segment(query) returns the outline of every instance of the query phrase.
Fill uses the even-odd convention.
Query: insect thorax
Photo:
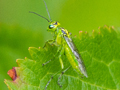
[[[68,31],[66,30],[68,29],[60,28],[62,33],[63,33],[63,37],[64,36],[70,37],[70,35]]]

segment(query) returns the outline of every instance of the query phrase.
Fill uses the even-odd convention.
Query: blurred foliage
[[[43,42],[43,35],[39,32],[26,30],[21,28],[17,26],[10,26],[2,24],[0,26],[0,65],[1,63],[0,68],[0,73],[1,71],[0,76],[1,76],[0,79],[1,79],[0,82],[0,87],[4,87],[3,82],[5,78],[9,78],[7,74],[7,71],[13,67],[13,66],[17,66],[15,62],[16,59],[19,58],[30,57],[29,53],[28,52],[28,47],[30,46],[39,47],[39,46],[44,44],[42,44]],[[4,88],[1,90],[5,90]]]
[[[0,61],[1,62],[0,69],[0,86],[2,90],[6,90],[7,89],[3,81],[6,78],[8,78],[7,72],[12,66],[16,66],[15,60],[18,58],[22,58],[26,56],[29,57],[29,53],[27,51],[28,47],[32,46],[36,47],[43,46],[45,42],[46,41],[52,38],[52,35],[48,32],[46,30],[48,23],[47,21],[42,18],[30,13],[27,12],[32,11],[33,11],[38,13],[48,18],[43,0],[0,0],[0,24],[1,22],[0,29],[0,56],[1,54]],[[64,27],[70,31],[73,35],[76,35],[80,30],[85,31],[91,32],[94,28],[96,31],[98,27],[101,26],[107,25],[112,26],[119,27],[120,19],[119,14],[120,16],[120,1],[118,0],[91,0],[93,1],[87,0],[45,0],[48,6],[49,11],[52,19],[60,22],[62,27]]]

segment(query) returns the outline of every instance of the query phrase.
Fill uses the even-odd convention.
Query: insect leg
[[[56,53],[53,57],[53,58],[46,62],[42,64],[43,66],[47,64],[55,58],[58,53]]]
[[[64,48],[62,48],[60,52],[59,57],[60,64],[62,69],[64,68],[64,65],[61,57],[64,53]]]
[[[47,62],[42,64],[42,66],[46,65],[47,64],[51,61],[52,61],[52,59],[48,61]]]
[[[59,71],[52,76],[51,77],[47,84],[46,83],[45,90],[46,90],[51,81],[55,75],[59,73],[61,71]]]
[[[43,66],[47,64],[55,58],[59,52],[62,53],[59,51],[63,51],[61,49],[61,47],[59,47],[56,54],[53,56],[53,58],[46,62],[42,64]],[[59,57],[60,63],[62,63],[62,60],[60,54]],[[60,61],[60,59],[61,59],[61,60]]]
[[[52,76],[45,87],[45,90],[46,90],[49,84],[53,78],[53,76]]]
[[[62,72],[60,76],[58,77],[58,81],[57,81],[59,86],[60,86],[61,89],[62,85],[59,83],[62,76],[71,66],[70,66],[63,71]]]
[[[53,45],[55,42],[55,40],[50,40],[46,41],[45,45],[42,47],[45,48],[47,43],[50,43],[48,44]]]

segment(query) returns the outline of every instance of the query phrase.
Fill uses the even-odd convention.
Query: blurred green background
[[[46,41],[52,39],[52,35],[51,33],[46,31],[47,25],[48,27],[48,22],[42,18],[36,15],[29,13],[29,11],[33,11],[48,18],[48,17],[43,0],[0,0],[0,86],[1,90],[7,90],[7,86],[3,83],[4,79],[9,79],[11,78],[7,75],[7,71],[13,67],[17,66],[16,61],[16,59],[24,59],[24,57],[26,57],[31,58],[28,51],[28,47],[43,47],[45,42]],[[118,0],[45,0],[48,6],[49,11],[52,19],[53,21],[55,20],[60,22],[62,27],[63,27],[69,30],[72,34],[73,35],[77,35],[79,31],[87,31],[91,34],[93,29],[97,30],[99,26],[109,25],[110,26],[114,26],[118,28],[119,30],[120,24],[120,1]]]

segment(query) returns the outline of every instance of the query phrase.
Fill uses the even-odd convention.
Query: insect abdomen
[[[80,74],[82,74],[80,70],[78,65],[79,65],[78,61],[77,60],[72,52],[68,46],[67,44],[65,47],[65,54],[67,57],[72,67]]]

